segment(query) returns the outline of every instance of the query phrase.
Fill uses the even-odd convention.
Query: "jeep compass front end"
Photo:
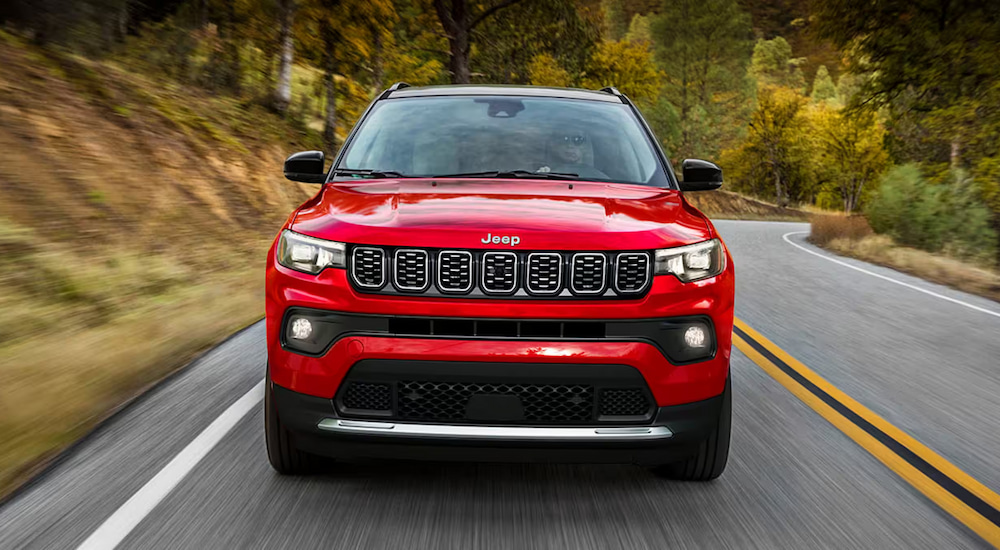
[[[721,185],[721,169],[706,161],[686,160],[680,183],[636,108],[615,89],[595,91],[522,87],[409,87],[397,84],[377,98],[358,122],[329,171],[320,152],[299,153],[286,160],[285,175],[293,180],[322,184],[318,193],[292,214],[277,237],[267,260],[266,313],[268,355],[265,424],[269,462],[281,473],[303,473],[317,457],[636,463],[675,479],[708,480],[722,474],[728,456],[730,421],[729,367],[735,279],[731,258],[711,222],[685,201],[682,190],[711,190]]]

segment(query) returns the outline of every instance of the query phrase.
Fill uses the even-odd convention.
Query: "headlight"
[[[282,265],[288,268],[312,274],[317,274],[327,267],[345,267],[345,243],[323,240],[298,234],[286,229],[281,235],[277,249],[277,261]]]
[[[654,271],[655,275],[674,274],[681,282],[690,282],[720,274],[725,268],[725,257],[721,243],[717,238],[704,242],[680,247],[655,250],[655,256]]]

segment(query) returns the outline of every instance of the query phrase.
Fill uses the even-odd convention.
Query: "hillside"
[[[25,475],[25,470],[85,432],[100,417],[210,344],[262,315],[263,260],[269,241],[290,210],[316,189],[287,182],[281,175],[281,162],[289,151],[320,146],[318,136],[287,123],[261,108],[129,72],[114,64],[28,47],[16,36],[0,33],[0,272],[0,441],[0,494]]]

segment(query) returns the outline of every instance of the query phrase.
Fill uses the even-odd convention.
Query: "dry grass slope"
[[[44,460],[93,426],[103,415],[213,342],[262,315],[263,259],[273,234],[291,210],[316,188],[292,184],[281,177],[281,162],[290,149],[317,148],[319,136],[295,128],[262,109],[130,72],[110,62],[98,62],[27,46],[18,37],[0,32],[0,267],[0,442],[0,496],[18,483]]]
[[[810,241],[833,252],[896,269],[938,283],[995,300],[1000,301],[1000,274],[996,270],[974,265],[945,256],[897,245],[887,236],[874,234],[864,217],[856,216],[849,217],[837,215],[815,215],[810,217],[811,227]]]
[[[688,192],[684,195],[690,203],[711,218],[718,219],[736,219],[780,221],[806,221],[806,214],[798,210],[781,207],[735,193],[723,190],[702,192]]]

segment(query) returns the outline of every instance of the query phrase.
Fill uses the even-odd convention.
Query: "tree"
[[[779,36],[770,40],[758,40],[754,47],[751,65],[751,72],[759,84],[782,86],[805,91],[805,79],[799,67],[803,60],[802,58],[793,58],[790,44],[783,38]]]
[[[816,135],[818,154],[817,161],[824,169],[828,183],[833,185],[840,196],[844,212],[851,213],[857,209],[863,195],[880,176],[888,165],[888,156],[883,146],[884,130],[878,122],[874,113],[836,110],[826,106],[818,106],[810,121]]]
[[[787,206],[791,201],[800,199],[810,190],[812,150],[806,136],[806,121],[803,115],[803,107],[809,101],[795,90],[765,84],[759,91],[757,106],[752,115],[746,140],[740,147],[725,154],[729,161],[737,188],[762,196],[770,194],[778,205]],[[768,192],[769,187],[774,193]]]
[[[499,0],[494,4],[477,9],[478,4],[470,4],[469,0],[433,0],[433,4],[439,20],[447,35],[449,46],[449,67],[452,77],[452,84],[467,84],[471,82],[471,74],[469,68],[469,59],[472,45],[471,34],[474,29],[485,20],[501,10],[517,3],[522,0]]]
[[[666,76],[664,94],[679,116],[679,142],[670,148],[684,156],[713,156],[723,146],[727,136],[738,135],[749,113],[746,108],[752,89],[745,78],[753,44],[749,19],[734,0],[666,0],[649,27],[656,46],[656,61]],[[684,26],[679,33],[678,22]]]
[[[945,147],[953,168],[969,164],[971,159],[965,159],[971,142],[983,135],[995,134],[998,124],[996,84],[1000,75],[995,53],[1000,50],[1000,2],[968,0],[879,0],[827,0],[815,4],[815,29],[818,35],[848,53],[849,71],[868,76],[853,107],[879,108],[903,99],[907,104],[896,112],[923,113],[915,122],[921,126],[933,125]],[[976,154],[996,153],[994,148]]]
[[[623,41],[604,41],[599,44],[591,59],[586,72],[581,81],[583,87],[593,89],[614,86],[634,100],[639,103],[650,101],[656,98],[660,91],[663,75],[657,68],[647,44],[643,43],[634,43]]]
[[[820,65],[815,76],[812,88],[811,99],[815,102],[821,102],[836,101],[838,93],[833,81],[825,65]]]
[[[540,86],[565,87],[570,85],[572,80],[568,72],[561,67],[555,59],[551,55],[543,53],[536,55],[528,66],[530,84]]]
[[[274,96],[274,106],[280,113],[286,113],[291,101],[291,82],[294,51],[293,27],[296,4],[296,0],[279,0],[279,22],[280,26],[279,41],[279,64],[277,85]]]
[[[576,80],[585,67],[600,36],[600,20],[594,21],[585,16],[574,3],[563,0],[532,0],[506,8],[500,16],[492,17],[477,28],[474,33],[476,47],[474,56],[470,61],[473,74],[489,83],[506,83],[523,84],[529,81],[528,66],[535,57],[541,54],[547,54],[558,60],[559,66],[568,72],[572,80]]]

